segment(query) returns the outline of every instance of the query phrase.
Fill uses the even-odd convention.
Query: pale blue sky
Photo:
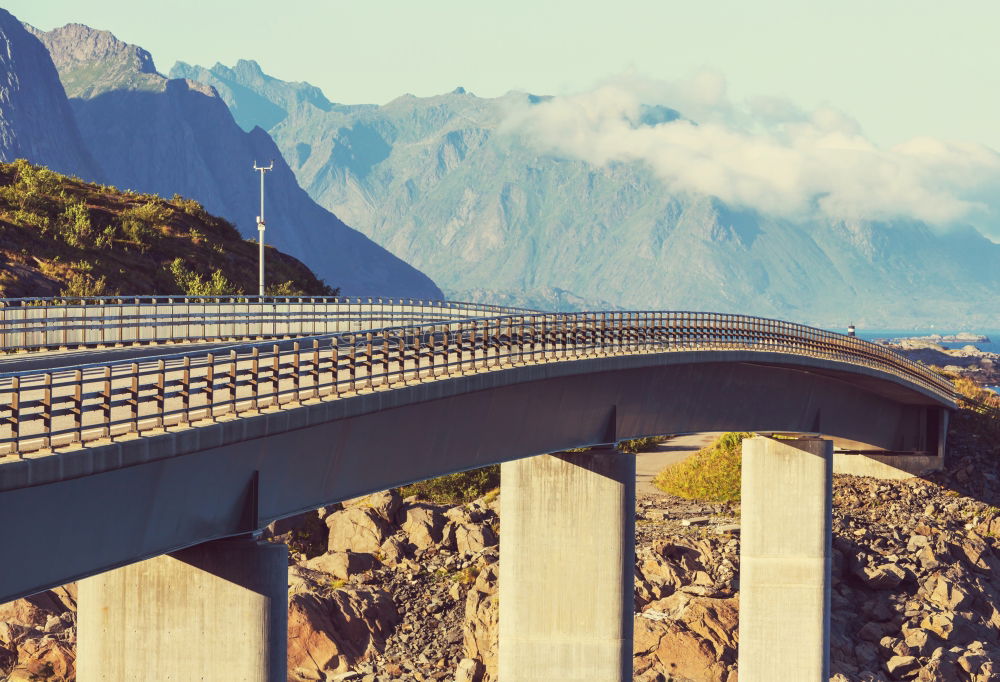
[[[687,0],[621,0],[594,2],[583,0],[507,0],[490,3],[462,0],[402,1],[306,0],[222,2],[174,0],[155,12],[137,0],[8,0],[2,5],[22,20],[46,30],[73,21],[108,30],[151,51],[159,69],[165,73],[176,60],[205,65],[253,57],[272,75],[289,80],[305,80],[321,87],[330,99],[344,103],[385,102],[407,91],[420,96],[442,93],[461,85],[481,96],[495,96],[514,88],[555,95],[585,89],[604,78],[632,69],[649,78],[674,80],[706,67],[724,73],[734,98],[757,94],[787,97],[808,108],[829,102],[859,120],[867,134],[880,144],[893,144],[918,135],[982,142],[1000,150],[1000,48],[995,35],[1000,22],[1000,3],[993,0],[841,0],[821,3],[810,0]]]

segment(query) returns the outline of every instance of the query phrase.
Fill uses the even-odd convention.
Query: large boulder
[[[488,564],[483,566],[475,582],[466,595],[465,612],[465,621],[463,635],[465,656],[470,659],[475,659],[482,663],[484,668],[481,682],[493,682],[497,681],[498,651],[498,564]]]
[[[340,580],[349,580],[351,576],[369,571],[376,567],[377,562],[374,556],[368,553],[346,552],[328,552],[304,562],[304,566],[310,569],[325,572]]]
[[[634,670],[638,674],[657,669],[679,679],[704,680],[728,680],[736,661],[738,614],[737,598],[721,599],[695,596],[682,592],[677,592],[667,597],[649,604],[642,614],[636,615],[634,626]]]
[[[397,520],[402,529],[406,534],[408,542],[418,550],[426,549],[442,541],[445,518],[440,508],[432,504],[416,501],[410,501],[404,503],[397,513]]]
[[[381,545],[377,556],[385,566],[394,567],[406,561],[408,555],[408,551],[406,545],[400,538],[394,536],[389,538]]]
[[[468,522],[454,525],[452,533],[455,549],[460,554],[472,555],[498,543],[498,538],[490,526],[483,523]]]
[[[868,588],[879,590],[891,590],[897,587],[906,577],[906,571],[894,563],[888,563],[877,566],[859,566],[855,574]]]
[[[392,522],[401,505],[402,501],[399,493],[397,489],[390,489],[385,491],[347,500],[342,503],[344,508],[357,508],[370,509],[376,513],[388,522]]]
[[[972,595],[947,577],[938,574],[933,576],[925,582],[924,587],[930,601],[936,604],[944,610],[953,611],[961,610],[972,603]]]
[[[325,520],[329,533],[327,549],[333,552],[343,552],[374,553],[378,551],[380,546],[392,533],[392,529],[388,522],[373,508],[355,506],[330,514]]]
[[[481,662],[475,659],[463,658],[460,661],[456,669],[455,678],[455,682],[481,682],[484,672],[484,668]]]
[[[329,674],[345,672],[384,650],[386,638],[399,621],[399,615],[391,598],[386,592],[380,590],[338,589],[326,597],[310,593],[294,594],[289,601],[288,626],[288,681],[293,682],[311,682],[329,679]]]

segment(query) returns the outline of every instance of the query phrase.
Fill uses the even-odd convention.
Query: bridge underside
[[[652,434],[726,430],[820,433],[892,451],[938,451],[941,405],[928,395],[880,372],[846,368],[833,362],[780,354],[707,351],[619,357],[519,367],[367,394],[9,464],[0,466],[0,545],[18,548],[17,560],[6,562],[0,574],[0,602],[198,543],[251,531],[283,516],[385,488],[448,473],[536,455]]]

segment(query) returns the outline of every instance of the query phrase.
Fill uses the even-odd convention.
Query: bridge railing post
[[[313,349],[312,360],[310,369],[313,388],[312,396],[316,399],[320,399],[320,360],[319,339],[313,339],[312,345]]]
[[[10,404],[9,408],[10,412],[9,423],[11,430],[11,436],[13,449],[13,453],[19,458],[24,458],[20,451],[20,377],[16,376],[12,378],[10,394]]]
[[[369,390],[373,390],[373,374],[374,362],[373,339],[374,337],[372,332],[367,332],[366,337],[366,353],[365,364],[367,376],[367,387]]]
[[[471,321],[470,340],[470,358],[469,369],[473,372],[477,371],[479,367],[477,357],[479,342],[479,326],[476,320]]]
[[[215,368],[214,363],[215,359],[213,353],[208,353],[206,357],[206,362],[205,385],[204,391],[206,398],[207,413],[205,418],[214,422],[214,400],[215,380],[214,376]]]
[[[428,355],[428,373],[432,381],[436,376],[436,371],[437,341],[438,333],[436,324],[428,328],[428,346],[429,350]]]
[[[42,426],[43,426],[42,448],[48,448],[53,445],[50,437],[52,420],[52,376],[50,372],[43,375],[42,390],[42,397],[40,401]]]
[[[383,329],[381,333],[382,340],[381,347],[381,353],[382,379],[380,383],[383,387],[389,387],[391,378],[391,355],[390,348],[392,336],[390,329]]]
[[[130,414],[131,428],[134,433],[139,433],[139,367],[137,363],[131,363],[130,368],[130,386],[128,404],[129,402]]]
[[[293,398],[293,402],[298,402],[300,398],[301,375],[300,372],[300,342],[294,341],[292,347],[292,375],[293,387],[292,392]]]
[[[273,344],[271,353],[272,357],[270,377],[272,390],[272,398],[271,407],[279,407],[281,402],[280,399],[280,371],[281,367],[280,348],[278,344]]]
[[[568,354],[567,337],[569,332],[568,323],[568,315],[564,313],[560,315],[561,319],[560,332],[561,340],[561,355],[563,359],[567,358]]]
[[[399,368],[398,377],[398,382],[404,385],[407,383],[406,364],[407,346],[407,327],[400,327],[398,331],[398,351],[397,360]]]
[[[509,317],[506,320],[507,324],[506,343],[506,365],[514,365],[513,352],[513,343],[514,325],[513,318]]]
[[[228,384],[230,403],[230,413],[235,416],[237,412],[238,360],[237,350],[230,350],[230,369],[229,373]]]
[[[104,427],[102,435],[110,439],[111,437],[112,380],[111,382],[112,371],[110,366],[104,366],[103,371],[103,382],[100,405],[102,414],[102,423]]]
[[[517,342],[518,350],[517,348],[518,362],[520,364],[524,364],[525,360],[525,329],[526,321],[524,315],[520,315],[518,319],[516,330],[518,338]]]
[[[157,415],[156,422],[157,427],[162,428],[166,426],[164,414],[165,410],[165,361],[161,359],[157,361],[156,369],[155,390],[155,406]]]
[[[339,368],[340,364],[339,347],[340,337],[336,336],[331,341],[331,387],[330,394],[338,398],[340,393],[339,380]]]
[[[259,374],[260,368],[259,363],[260,351],[258,346],[253,346],[251,353],[251,365],[250,384],[252,392],[251,405],[251,410],[259,410]]]
[[[550,327],[548,323],[549,317],[548,313],[541,316],[541,358],[544,363],[548,355],[548,338],[550,330]]]
[[[83,374],[82,370],[78,369],[73,372],[72,404],[71,411],[73,418],[73,422],[74,432],[72,437],[75,442],[79,443],[83,443]]]
[[[185,356],[182,363],[181,380],[179,392],[181,400],[181,408],[179,420],[178,424],[186,424],[189,422],[190,400],[191,393],[190,388],[190,374],[191,360],[190,356]]]

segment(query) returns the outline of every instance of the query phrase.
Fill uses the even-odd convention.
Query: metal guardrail
[[[0,350],[30,350],[72,347],[215,339],[255,339],[324,334],[382,327],[391,325],[530,312],[522,309],[474,303],[404,299],[322,297],[248,297],[244,296],[202,297],[135,296],[124,297],[0,299]]]
[[[923,388],[948,403],[955,398],[950,384],[929,370],[883,347],[860,339],[782,321],[746,316],[686,312],[613,312],[562,314],[523,314],[399,326],[273,343],[252,343],[231,347],[227,353],[201,352],[162,356],[150,361],[85,365],[51,372],[28,372],[0,375],[0,448],[6,454],[22,457],[25,453],[205,421],[317,399],[336,399],[364,392],[404,386],[412,382],[443,379],[472,372],[501,370],[521,364],[570,361],[618,355],[706,350],[740,350],[790,353],[879,370]]]

